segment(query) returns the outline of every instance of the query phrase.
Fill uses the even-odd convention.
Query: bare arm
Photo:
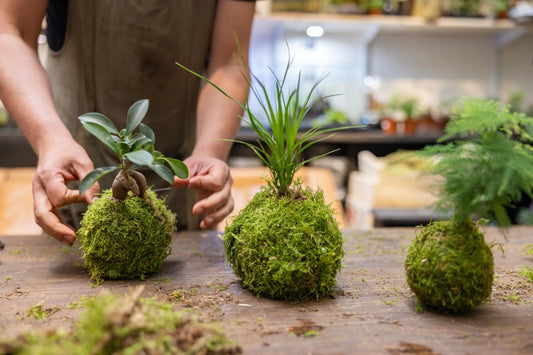
[[[1,0],[0,5],[0,49],[3,54],[0,58],[0,96],[11,115],[31,145],[39,159],[36,175],[33,182],[34,210],[36,221],[46,233],[67,244],[71,244],[75,238],[75,231],[60,221],[56,208],[78,200],[78,192],[67,189],[66,182],[70,180],[78,180],[92,169],[92,163],[83,149],[77,144],[61,121],[54,106],[51,89],[46,73],[39,60],[37,52],[37,40],[47,4],[47,0]],[[84,196],[88,200],[97,191],[93,190]]]
[[[238,131],[240,126],[241,107],[220,93],[210,85],[205,85],[199,96],[197,116],[197,142],[192,155],[186,161],[191,169],[191,177],[189,181],[189,188],[196,189],[200,200],[193,208],[193,213],[206,216],[202,222],[201,228],[212,228],[233,210],[233,201],[231,197],[231,189],[232,181],[229,172],[229,168],[225,162],[228,156],[232,143],[222,139],[233,139]],[[243,76],[244,67],[238,58],[242,55],[247,63],[250,35],[255,7],[255,2],[220,0],[218,6],[214,26],[207,77],[231,96],[243,103],[245,102],[249,88]],[[238,52],[236,37],[239,41],[241,53]]]

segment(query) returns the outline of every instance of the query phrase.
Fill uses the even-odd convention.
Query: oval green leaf
[[[104,167],[98,168],[94,170],[85,176],[80,183],[79,188],[79,195],[80,197],[95,183],[101,178],[105,175],[120,168],[117,166],[110,166],[108,167]]]
[[[143,150],[139,150],[137,151],[131,152],[124,155],[125,159],[126,158],[133,163],[139,166],[151,166],[153,163],[154,158],[151,154]]]
[[[103,127],[110,133],[115,134],[119,134],[119,132],[116,127],[110,119],[103,115],[99,113],[93,112],[89,113],[87,113],[80,116],[78,118],[82,123],[85,122],[91,122],[97,124],[98,124]]]
[[[147,125],[143,123],[140,123],[139,127],[140,133],[147,137],[152,141],[152,145],[155,146],[155,134],[153,130]]]
[[[96,137],[103,143],[107,146],[120,157],[121,157],[119,145],[113,138],[113,137],[104,127],[99,124],[91,122],[82,122],[83,127],[90,133]]]
[[[160,165],[150,165],[149,168],[157,174],[164,180],[168,182],[169,184],[173,185],[174,183],[174,175],[172,171],[168,168],[166,166]]]
[[[185,179],[189,177],[189,174],[187,166],[181,161],[177,159],[171,158],[163,158],[169,165],[176,176],[177,176],[182,179]]]
[[[135,130],[142,120],[146,114],[148,109],[149,104],[149,100],[144,99],[136,102],[130,107],[127,114],[126,133],[131,134]]]

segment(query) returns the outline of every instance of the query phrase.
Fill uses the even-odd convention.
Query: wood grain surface
[[[242,346],[244,354],[523,354],[533,353],[533,287],[519,271],[526,266],[533,267],[533,256],[524,254],[528,244],[533,242],[533,228],[513,227],[506,241],[495,227],[487,227],[486,240],[501,242],[506,254],[494,251],[496,277],[491,298],[487,303],[466,314],[458,316],[440,315],[427,310],[417,312],[413,296],[406,286],[403,268],[406,248],[414,236],[415,230],[411,228],[382,228],[367,233],[345,232],[345,257],[343,270],[338,276],[338,286],[326,300],[291,303],[256,297],[244,290],[224,259],[221,239],[216,232],[178,232],[173,239],[173,253],[166,259],[161,270],[142,281],[108,281],[97,287],[91,283],[85,270],[81,265],[79,245],[68,249],[50,238],[42,236],[0,236],[4,249],[0,251],[0,338],[7,338],[28,330],[57,326],[69,327],[79,316],[80,309],[68,307],[82,297],[105,291],[121,294],[129,293],[135,286],[145,285],[143,296],[173,301],[177,309],[186,308],[202,320],[220,322],[227,335]],[[28,309],[40,302],[51,312],[43,322],[27,316]],[[178,299],[171,295],[177,291],[182,296]]]

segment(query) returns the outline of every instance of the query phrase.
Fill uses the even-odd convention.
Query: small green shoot
[[[520,274],[526,278],[528,282],[533,283],[533,267],[524,266],[520,271]]]

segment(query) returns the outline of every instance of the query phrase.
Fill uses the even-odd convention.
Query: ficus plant
[[[327,133],[342,128],[324,128],[314,127],[304,132],[299,131],[302,120],[312,106],[325,98],[315,95],[315,90],[323,78],[319,79],[306,94],[302,93],[301,75],[297,76],[293,89],[289,88],[289,71],[291,63],[290,58],[281,77],[274,74],[275,86],[273,95],[258,78],[252,75],[254,81],[243,75],[250,87],[250,92],[259,101],[260,112],[256,114],[248,102],[242,103],[232,97],[208,79],[177,63],[182,68],[206,81],[227,97],[241,106],[245,113],[245,123],[252,127],[258,137],[256,144],[234,141],[247,145],[269,169],[270,176],[265,178],[266,184],[225,228],[224,245],[227,260],[231,264],[236,275],[242,279],[242,285],[256,295],[288,300],[299,300],[310,297],[318,299],[327,295],[335,284],[337,273],[340,269],[343,256],[342,235],[332,209],[324,200],[323,191],[319,188],[315,191],[302,185],[301,181],[295,179],[295,173],[310,161],[322,155],[303,160],[303,153],[312,146],[328,137]],[[266,118],[266,124],[259,118],[260,113]]]
[[[188,178],[188,170],[185,164],[180,160],[166,157],[160,152],[155,149],[155,135],[152,129],[142,122],[149,108],[149,101],[145,99],[136,102],[128,109],[126,127],[119,131],[110,119],[100,113],[92,112],[81,115],[79,119],[86,130],[97,138],[117,155],[118,164],[114,166],[102,167],[96,169],[87,175],[81,182],[79,188],[80,196],[89,188],[101,178],[107,174],[120,169],[112,187],[113,197],[124,201],[130,191],[133,196],[142,196],[147,187],[145,177],[136,170],[145,167],[150,169],[170,184],[174,184],[174,175],[183,178]]]
[[[111,188],[102,192],[100,197],[89,206],[83,217],[77,235],[80,239],[85,264],[92,278],[98,283],[106,279],[131,278],[143,278],[149,273],[157,271],[171,251],[170,243],[176,227],[176,217],[166,206],[164,202],[150,189],[140,168],[148,168],[170,184],[174,184],[174,175],[183,178],[188,178],[188,169],[182,161],[166,157],[155,149],[155,134],[151,128],[141,122],[147,113],[149,105],[148,100],[141,100],[134,103],[128,110],[126,128],[118,130],[110,119],[102,114],[93,112],[81,115],[79,119],[84,128],[117,155],[117,165],[97,168],[82,179],[79,188],[80,196],[90,187],[105,175],[118,170]]]
[[[436,160],[430,172],[443,178],[438,187],[439,198],[435,209],[452,214],[451,218],[430,223],[419,230],[409,249],[405,264],[407,282],[419,301],[429,308],[446,313],[459,313],[467,311],[485,302],[491,295],[494,267],[492,249],[494,245],[485,242],[481,226],[489,221],[498,225],[504,235],[511,223],[507,210],[525,194],[531,196],[533,191],[533,119],[522,113],[511,112],[508,107],[495,101],[468,98],[454,109],[454,114],[445,129],[445,133],[440,142],[454,138],[453,142],[425,147],[421,154]]]

